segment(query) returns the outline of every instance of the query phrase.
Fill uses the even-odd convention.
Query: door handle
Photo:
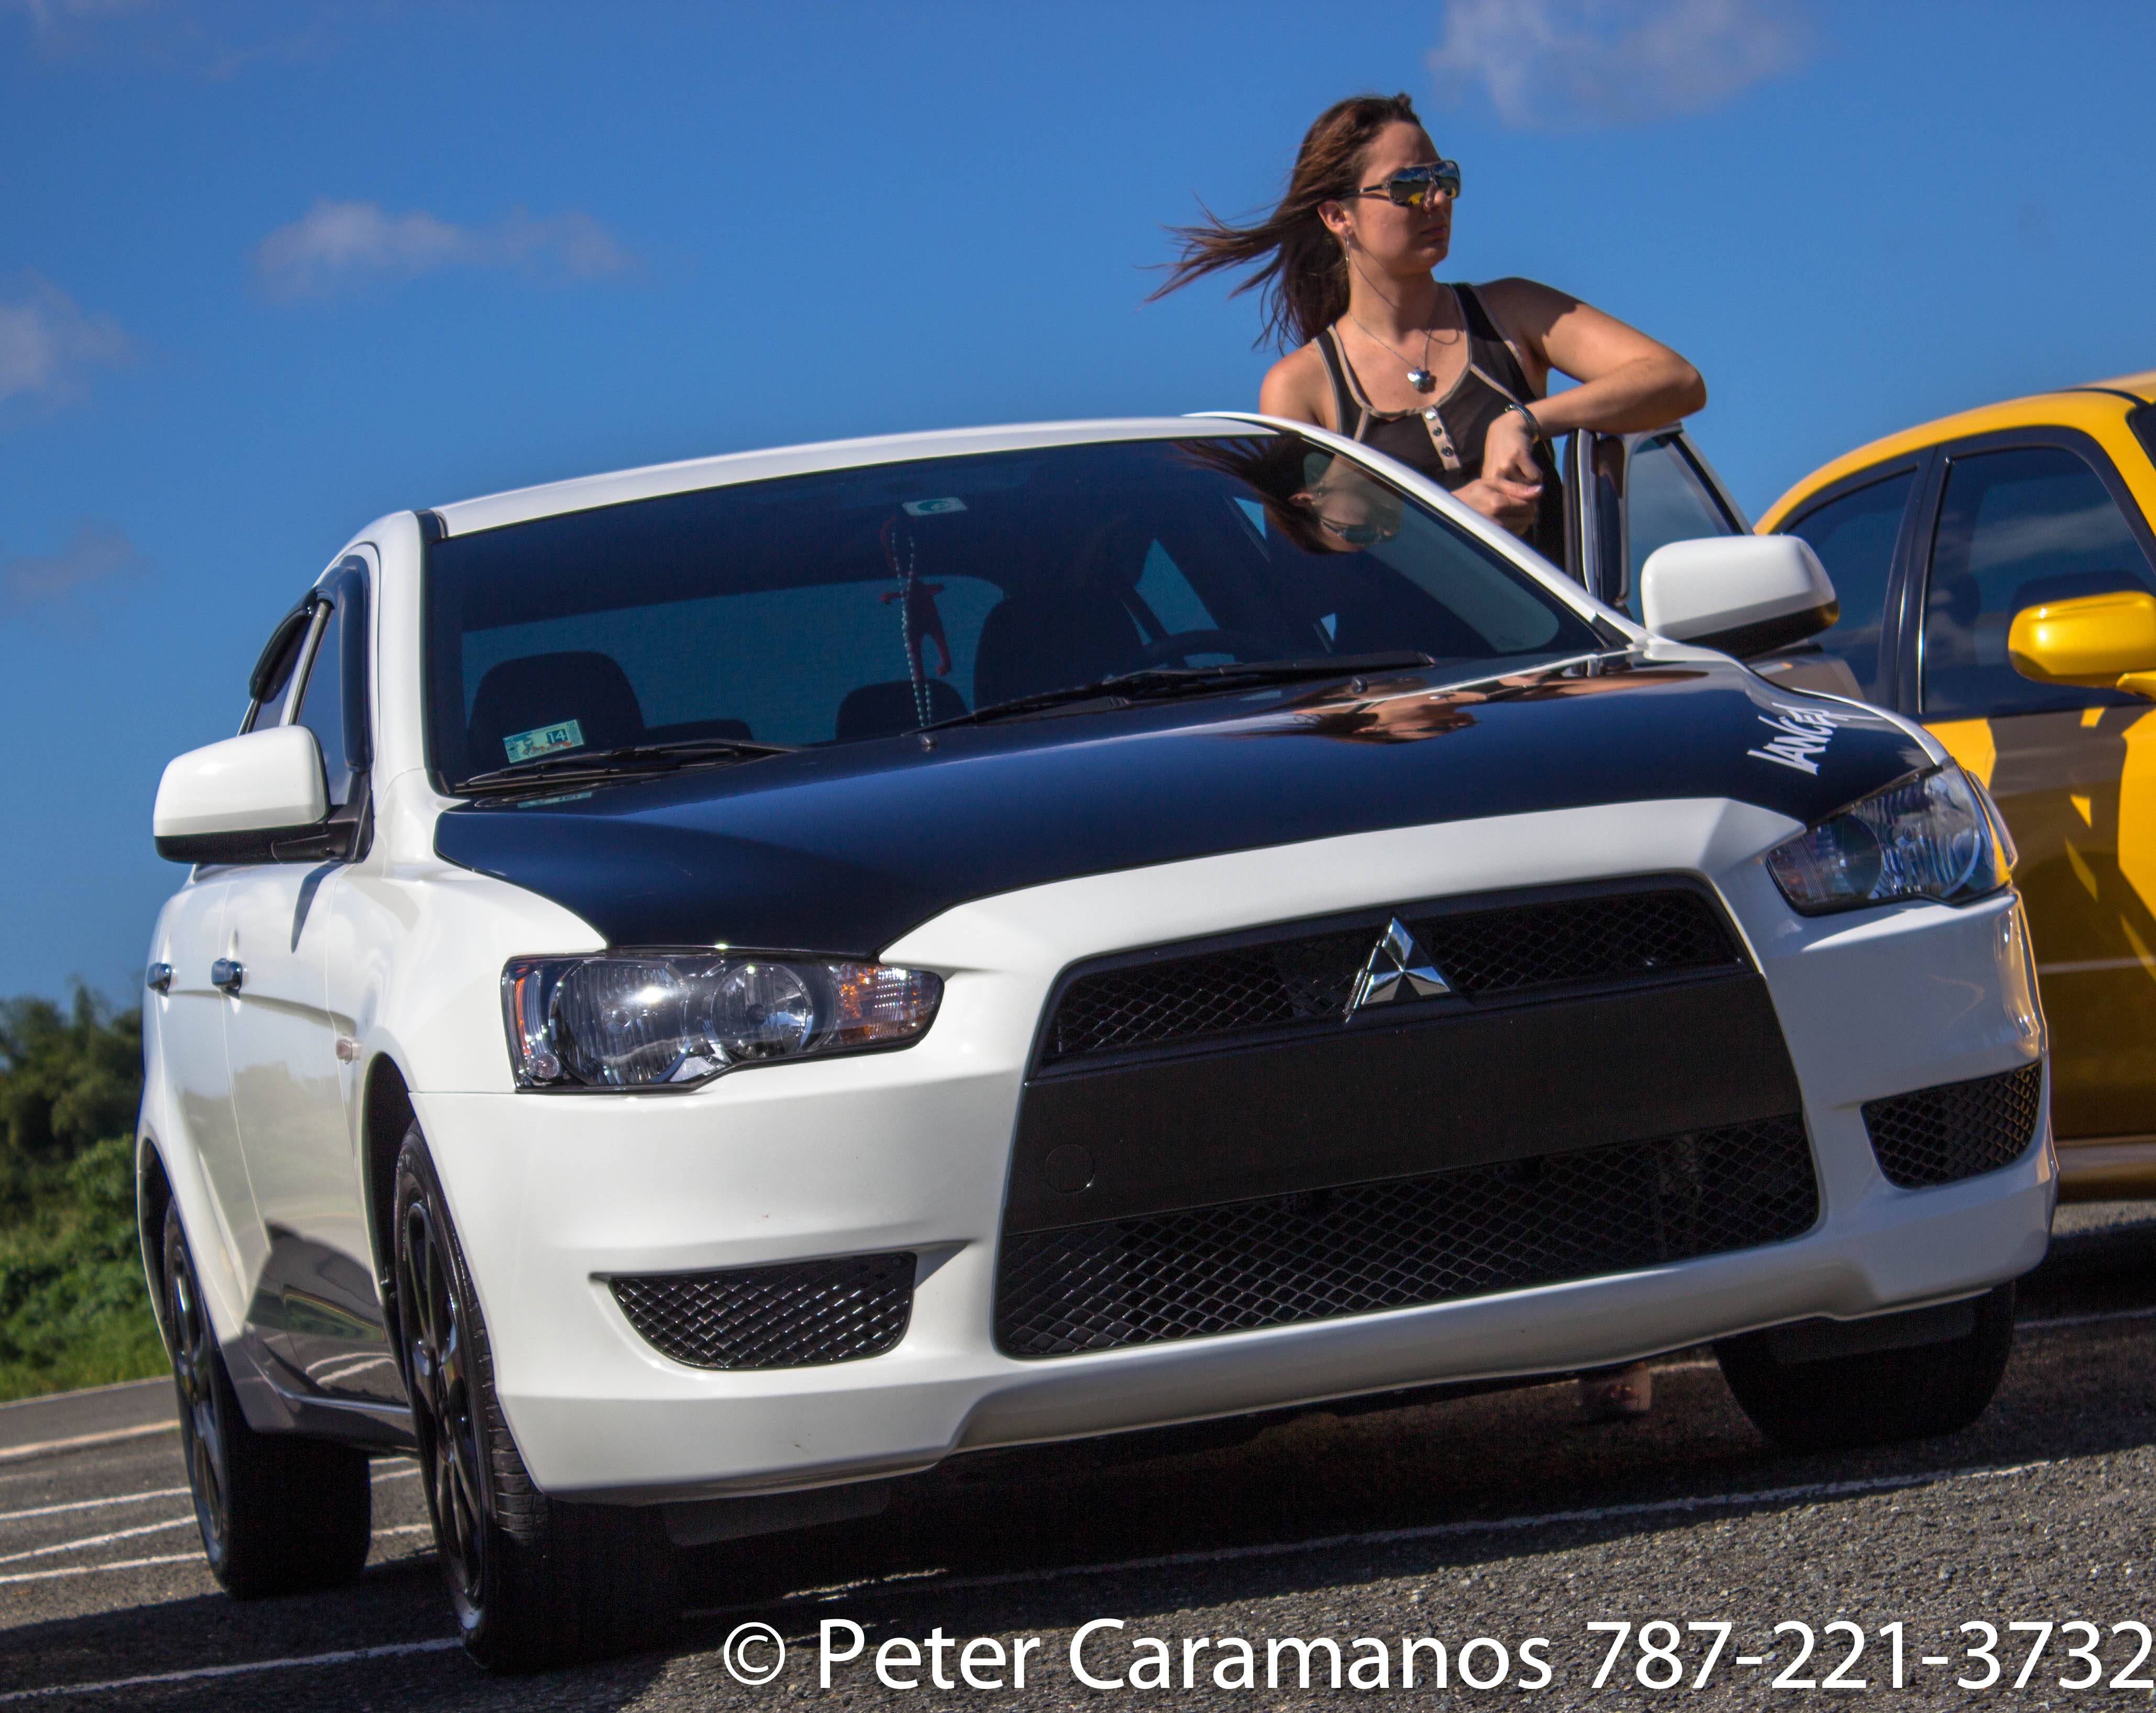
[[[209,977],[213,986],[228,993],[237,993],[242,987],[244,976],[244,966],[237,961],[222,958],[213,962]]]

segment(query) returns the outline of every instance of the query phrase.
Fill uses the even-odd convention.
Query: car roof
[[[2140,403],[2156,403],[2156,369],[2059,388],[1988,404],[1932,420],[1859,446],[1812,471],[1787,490],[1763,514],[1757,528],[1763,533],[1779,526],[1794,506],[1815,492],[1869,466],[1949,439],[2039,423],[2081,426],[2092,418],[2117,422],[2122,397]]]
[[[543,517],[740,483],[857,467],[1055,445],[1273,433],[1269,428],[1225,416],[1185,416],[1005,425],[827,442],[732,454],[584,476],[433,507],[446,535],[454,536]]]

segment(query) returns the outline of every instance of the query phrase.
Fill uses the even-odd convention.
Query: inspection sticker
[[[948,496],[903,502],[902,509],[906,515],[917,518],[963,511],[968,509],[961,498]]]
[[[512,763],[526,762],[556,751],[582,747],[584,742],[579,722],[572,719],[507,736],[503,741],[509,761]]]

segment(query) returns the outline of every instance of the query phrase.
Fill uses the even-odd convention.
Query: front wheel
[[[1810,1360],[1776,1329],[1718,1341],[1715,1351],[1731,1391],[1756,1427],[1779,1446],[1794,1451],[1840,1450],[1939,1436],[1968,1427],[1987,1408],[2000,1382],[2013,1346],[2015,1287],[2009,1282],[1970,1304],[1973,1323],[1965,1333],[1943,1340]],[[1871,1336],[1891,1341],[1897,1321],[1913,1325],[1938,1310],[1921,1310],[1907,1316],[1881,1317]]]
[[[181,1444],[204,1551],[213,1575],[230,1593],[244,1598],[335,1587],[352,1580],[364,1567],[371,1540],[371,1488],[367,1457],[353,1448],[255,1431],[245,1421],[214,1333],[176,1203],[167,1208],[162,1234],[162,1288],[178,1406]]]
[[[659,1510],[563,1503],[536,1489],[511,1437],[495,1391],[486,1329],[430,1155],[416,1123],[403,1141],[396,1168],[393,1261],[400,1359],[412,1402],[421,1473],[442,1567],[467,1650],[490,1669],[521,1671],[630,1651],[663,1639],[679,1615],[672,1557]]]

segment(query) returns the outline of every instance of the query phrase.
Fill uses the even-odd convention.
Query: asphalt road
[[[1853,1456],[1794,1458],[1768,1450],[1697,1352],[1661,1365],[1652,1416],[1614,1427],[1579,1424],[1570,1387],[1548,1387],[1353,1418],[1306,1417],[1236,1448],[1128,1462],[1060,1452],[1004,1455],[921,1484],[880,1518],[697,1552],[685,1568],[691,1611],[668,1653],[530,1680],[490,1680],[454,1649],[410,1463],[377,1463],[375,1552],[359,1584],[331,1594],[240,1604],[218,1592],[201,1562],[162,1382],[0,1409],[0,1704],[42,1707],[518,1708],[1045,1705],[1129,1699],[1195,1706],[1334,1703],[1385,1670],[1387,1700],[1402,1699],[1402,1642],[1430,1637],[1447,1648],[1451,1699],[1473,1702],[1548,1675],[1541,1704],[1620,1708],[1671,1700],[1724,1706],[1863,1698],[1891,1705],[2111,1706],[2155,1700],[2156,1651],[2133,1669],[2137,1623],[2156,1624],[2149,1505],[2156,1490],[2156,1203],[2063,1210],[2051,1260],[2024,1288],[2020,1341],[1998,1401],[1975,1428],[1948,1439]],[[1287,1638],[1333,1640],[1355,1680],[1336,1695],[1322,1644],[1306,1692]],[[767,1642],[726,1644],[749,1623],[771,1625],[788,1649],[775,1680],[742,1685],[776,1658]],[[819,1638],[827,1620],[843,1653],[860,1625],[865,1646],[819,1686]],[[957,1645],[941,1651],[938,1688],[924,1645],[937,1633],[978,1647],[968,1687]],[[1999,1681],[1974,1690],[1992,1668],[1962,1652],[1985,1641],[1973,1623],[1996,1628]],[[992,1660],[1032,1637],[1023,1690]],[[1072,1633],[1099,1618],[1081,1658],[1104,1690],[1073,1677]],[[897,1639],[886,1669],[920,1688],[886,1687],[873,1663],[880,1644]],[[1430,1699],[1433,1654],[1421,1648],[1413,1698]],[[1168,1659],[1168,1687],[1142,1686],[1156,1656]],[[1250,1644],[1253,1688],[1242,1688],[1237,1639]],[[1703,1690],[1691,1688],[1706,1658],[1729,1625]]]

